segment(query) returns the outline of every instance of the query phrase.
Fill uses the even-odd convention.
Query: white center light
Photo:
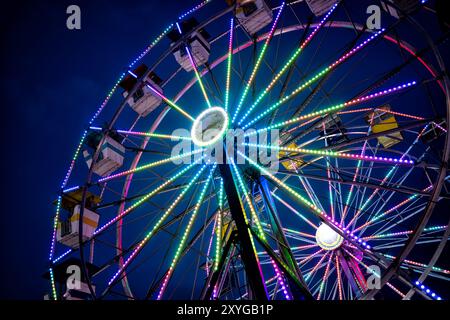
[[[343,241],[343,239],[341,235],[340,235],[327,225],[325,224],[321,224],[317,230],[315,235],[317,244],[323,249],[326,250],[334,250],[338,248],[339,248]]]
[[[212,107],[202,112],[195,120],[191,130],[191,138],[195,145],[202,147],[208,146],[212,145],[221,139],[224,135],[228,127],[229,119],[228,115],[224,109],[220,107]]]

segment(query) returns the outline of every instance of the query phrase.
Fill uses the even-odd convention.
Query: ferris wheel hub
[[[320,225],[315,234],[316,242],[322,249],[327,250],[329,251],[334,250],[340,247],[343,241],[343,239],[341,235],[340,235],[327,225],[323,223],[323,224]]]
[[[212,145],[219,141],[225,134],[229,124],[229,117],[226,111],[223,108],[215,106],[207,109],[200,114],[195,120],[191,130],[191,137],[194,144],[200,147],[203,147]]]

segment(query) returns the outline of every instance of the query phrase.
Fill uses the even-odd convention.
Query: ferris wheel
[[[369,28],[367,9],[374,1],[328,0],[281,1],[247,0],[236,1],[206,0],[179,16],[125,69],[84,130],[56,200],[48,270],[51,288],[50,299],[138,299],[271,300],[444,299],[438,289],[450,279],[450,270],[438,263],[449,235],[449,213],[440,206],[449,199],[447,165],[450,143],[447,131],[450,102],[450,85],[439,50],[447,38],[432,36],[420,22],[435,18],[422,1],[377,1],[381,25]],[[67,283],[68,267],[80,267],[80,279],[75,287]]]

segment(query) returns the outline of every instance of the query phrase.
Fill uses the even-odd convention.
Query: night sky
[[[172,0],[156,1],[134,1],[132,6],[129,1],[59,1],[19,1],[3,7],[0,14],[2,53],[2,138],[2,190],[3,208],[1,216],[2,233],[1,298],[16,299],[41,299],[48,288],[48,282],[41,277],[46,268],[54,207],[51,203],[55,199],[62,179],[85,124],[111,87],[126,65],[161,29],[175,18],[179,12],[189,7],[190,3]],[[72,4],[80,5],[82,13],[82,30],[69,31],[66,27],[66,7]],[[170,10],[159,10],[163,5]]]
[[[41,299],[48,290],[49,283],[41,277],[46,270],[54,210],[52,203],[56,198],[59,187],[82,131],[90,118],[125,67],[167,24],[175,20],[178,14],[199,1],[145,0],[41,1],[16,1],[12,4],[3,5],[0,14],[2,89],[2,182],[1,243],[1,272],[0,299]],[[66,7],[74,3],[81,7],[82,21],[82,30],[67,30],[66,25]]]

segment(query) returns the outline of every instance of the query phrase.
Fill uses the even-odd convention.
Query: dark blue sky
[[[158,0],[147,1],[135,0],[132,6],[125,0],[64,1],[23,1],[13,5],[3,6],[0,14],[2,53],[2,149],[2,193],[3,205],[1,227],[1,298],[17,298],[40,299],[48,289],[48,283],[40,277],[46,267],[51,228],[51,220],[55,212],[52,204],[81,132],[94,110],[100,103],[128,62],[158,33],[184,9],[192,6],[190,1]],[[66,28],[66,7],[71,4],[80,5],[82,13],[82,30],[72,32]],[[162,5],[171,10],[161,10]]]

